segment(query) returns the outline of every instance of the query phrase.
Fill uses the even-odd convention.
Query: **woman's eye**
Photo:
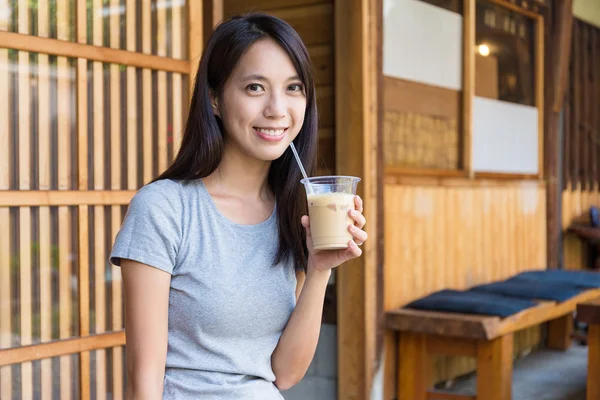
[[[247,89],[251,92],[258,92],[262,90],[262,86],[258,84],[249,84],[247,87]]]
[[[303,90],[303,86],[300,84],[293,84],[289,86],[288,85],[288,90],[290,90],[296,92],[302,92]]]

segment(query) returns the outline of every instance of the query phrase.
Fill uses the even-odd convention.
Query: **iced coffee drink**
[[[342,176],[329,176],[327,177],[317,177],[309,178],[309,182],[303,179],[307,195],[310,222],[312,239],[314,248],[318,250],[332,250],[348,248],[348,242],[353,238],[347,227],[353,223],[348,211],[354,208],[354,199],[359,178]]]

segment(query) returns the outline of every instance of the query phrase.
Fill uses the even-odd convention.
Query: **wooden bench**
[[[568,227],[567,232],[572,233],[593,249],[595,253],[595,258],[593,261],[592,269],[600,270],[600,228],[582,224],[576,223]]]
[[[564,350],[569,347],[574,314],[577,304],[600,298],[600,289],[590,289],[564,302],[540,301],[537,306],[530,308],[506,318],[494,316],[458,314],[401,308],[386,312],[386,329],[396,331],[398,343],[397,400],[455,399],[468,400],[511,400],[513,357],[513,333],[549,321],[548,347]],[[477,396],[456,395],[431,391],[428,387],[432,372],[431,358],[433,354],[464,356],[471,356],[477,358]]]
[[[588,324],[588,360],[587,383],[587,400],[596,400],[600,399],[600,300],[596,300],[582,303],[577,305],[576,319],[580,321]]]

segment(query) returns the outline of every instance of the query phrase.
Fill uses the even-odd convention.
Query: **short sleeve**
[[[180,183],[169,180],[161,180],[146,185],[135,194],[130,203],[122,225],[116,237],[110,256],[110,262],[117,266],[121,266],[121,259],[129,259],[152,266],[172,274],[175,267],[182,236],[182,203]]]

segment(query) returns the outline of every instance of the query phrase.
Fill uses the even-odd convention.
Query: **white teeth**
[[[258,131],[264,134],[271,136],[279,136],[283,134],[285,130],[286,129],[282,129],[274,130],[270,129],[254,128]]]

